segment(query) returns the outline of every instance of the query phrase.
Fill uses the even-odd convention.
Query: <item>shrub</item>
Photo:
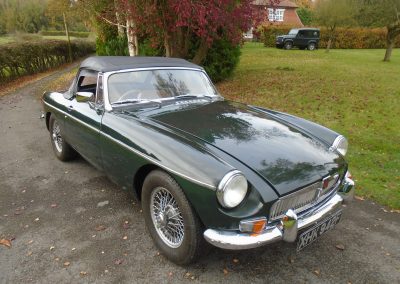
[[[129,54],[128,46],[127,41],[127,37],[115,36],[117,37],[110,38],[106,41],[104,41],[100,38],[96,38],[96,54],[100,56],[128,56]]]
[[[371,29],[361,28],[337,28],[335,37],[332,44],[332,48],[351,49],[365,49],[386,48],[386,30],[382,28]],[[287,34],[291,27],[273,26],[265,26],[259,28],[261,39],[266,47],[275,47],[275,39],[277,35]],[[319,47],[321,48],[325,48],[329,38],[329,34],[327,28],[321,28],[321,37]],[[396,42],[396,47],[400,47],[400,38],[398,38]]]
[[[227,78],[232,74],[235,68],[239,62],[241,52],[239,45],[233,45],[229,41],[222,39],[214,41],[212,46],[208,52],[205,60],[203,66],[211,78],[213,82],[217,82]]]
[[[51,30],[47,31],[42,31],[39,33],[43,36],[64,36],[66,35],[65,31],[62,31]],[[90,34],[89,32],[84,32],[70,31],[69,34],[71,37],[82,38],[88,38]]]
[[[67,41],[57,40],[44,40],[25,43],[21,43],[17,42],[0,45],[0,82],[5,82],[23,75],[32,74],[56,67],[69,61],[68,45]],[[71,43],[73,60],[79,58],[94,52],[95,48],[93,43],[86,41],[72,41]]]

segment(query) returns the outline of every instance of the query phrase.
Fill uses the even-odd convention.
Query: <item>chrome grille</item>
[[[323,182],[319,181],[308,186],[298,191],[288,195],[281,198],[272,205],[270,212],[269,220],[273,221],[283,217],[287,210],[291,209],[295,211],[296,213],[304,211],[322,201],[331,193],[338,188],[340,181],[339,176],[335,174],[334,178],[334,182],[330,182],[328,188],[322,190]]]

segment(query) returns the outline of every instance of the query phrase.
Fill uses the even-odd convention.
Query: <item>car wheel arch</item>
[[[141,166],[136,172],[133,181],[133,186],[134,192],[138,200],[141,200],[141,197],[142,189],[144,181],[149,173],[155,170],[162,170],[161,168],[153,164],[148,164]]]
[[[134,189],[134,193],[136,197],[140,202],[141,200],[142,190],[144,182],[147,176],[152,172],[156,170],[162,171],[171,176],[179,186],[180,186],[188,201],[191,205],[195,213],[198,215],[201,222],[204,227],[204,223],[203,221],[200,217],[196,209],[196,208],[186,194],[185,190],[181,185],[174,177],[173,175],[164,169],[156,165],[152,164],[147,164],[142,166],[135,172],[133,184]]]
[[[50,123],[49,125],[50,122],[51,112],[47,112],[45,117],[46,121],[46,124],[47,130],[50,130]]]

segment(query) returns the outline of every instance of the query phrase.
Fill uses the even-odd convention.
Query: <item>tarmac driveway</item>
[[[59,162],[52,153],[49,137],[44,121],[40,117],[41,105],[35,96],[39,86],[63,73],[58,72],[0,99],[0,239],[11,239],[11,249],[0,244],[0,283],[19,283],[23,282],[50,283],[93,282],[99,283],[124,282],[178,283],[182,282],[229,283],[250,282],[265,283],[273,282],[396,283],[400,283],[400,215],[389,211],[373,202],[357,200],[346,208],[342,220],[334,230],[321,237],[319,241],[297,254],[294,245],[283,243],[249,251],[233,252],[214,249],[198,263],[185,267],[176,266],[158,253],[145,228],[140,205],[131,195],[113,184],[100,172],[81,159],[67,163]]]

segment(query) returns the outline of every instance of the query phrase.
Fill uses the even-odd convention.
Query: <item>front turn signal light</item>
[[[250,233],[254,234],[258,234],[262,233],[265,229],[267,224],[267,218],[263,217],[258,218],[246,220],[242,220],[239,225],[239,230],[242,232]]]

